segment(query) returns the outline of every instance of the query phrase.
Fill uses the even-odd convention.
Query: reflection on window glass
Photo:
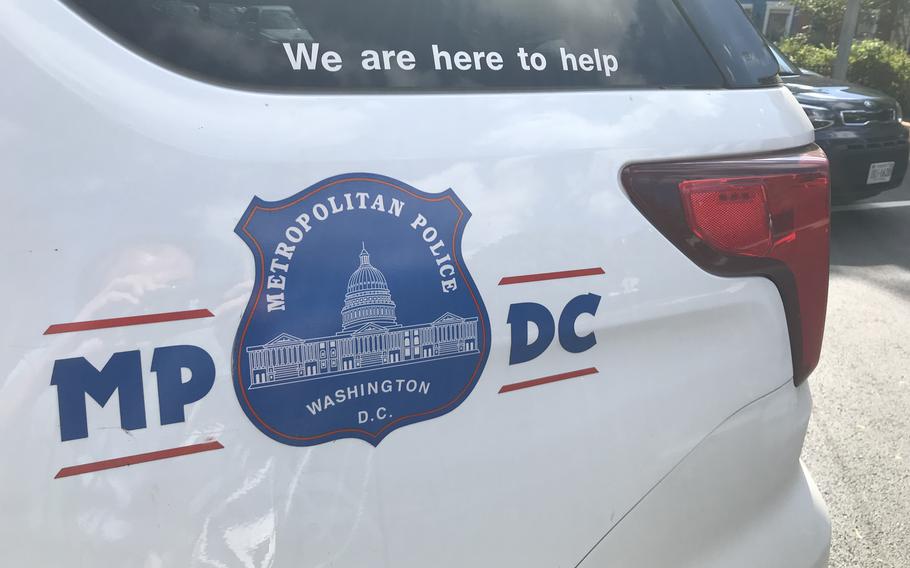
[[[788,25],[790,18],[790,11],[783,11],[773,10],[769,12],[766,31],[766,37],[772,41],[777,41],[786,36],[789,32]]]
[[[287,10],[267,9],[261,11],[259,21],[260,27],[268,29],[299,29],[300,26],[296,19],[292,10],[289,7]]]
[[[72,0],[65,0],[128,45],[172,67],[207,79],[260,88],[345,89],[481,89],[488,88],[535,89],[637,87],[720,87],[723,83],[719,70],[671,0]]]

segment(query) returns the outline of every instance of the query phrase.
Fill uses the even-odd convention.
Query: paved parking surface
[[[880,196],[871,203],[889,203],[888,207],[835,211],[832,221],[832,266],[826,335],[821,365],[810,379],[814,397],[814,410],[803,455],[828,503],[833,523],[833,544],[831,562],[833,568],[910,567],[910,182],[903,187]]]

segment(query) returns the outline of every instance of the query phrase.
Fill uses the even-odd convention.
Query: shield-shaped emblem
[[[325,180],[277,203],[254,198],[235,229],[254,254],[256,280],[235,339],[232,367],[236,394],[249,419],[265,434],[282,443],[307,446],[345,437],[359,438],[375,445],[396,428],[442,416],[464,401],[478,381],[490,349],[490,329],[486,310],[461,253],[461,237],[471,213],[451,189],[432,195],[393,179],[372,174],[347,174]]]

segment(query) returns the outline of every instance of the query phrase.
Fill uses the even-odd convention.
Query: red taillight
[[[747,178],[743,179],[721,179],[687,180],[680,183],[679,188],[688,222],[695,235],[720,250],[731,253],[758,256],[764,255],[771,246],[771,230],[764,184],[761,179]]]
[[[816,146],[792,153],[704,162],[688,162],[672,164],[646,164],[630,166],[623,173],[624,183],[634,204],[678,248],[705,270],[721,276],[763,276],[773,280],[781,294],[788,322],[794,369],[794,381],[799,385],[818,364],[824,328],[828,282],[830,202],[827,158]]]

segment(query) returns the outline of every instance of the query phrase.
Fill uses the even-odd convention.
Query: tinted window
[[[734,88],[753,87],[759,85],[777,84],[778,65],[760,34],[746,15],[737,1],[712,0],[676,0],[684,10],[706,46],[715,59],[726,80],[727,85]]]
[[[343,89],[535,89],[635,87],[721,87],[724,77],[672,0],[146,0],[66,0],[70,4],[129,45],[167,65],[207,79],[258,88]]]

